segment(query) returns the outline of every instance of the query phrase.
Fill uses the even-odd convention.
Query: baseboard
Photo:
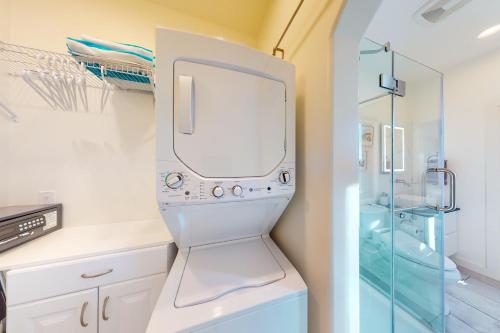
[[[500,289],[500,281],[497,280],[474,271],[462,266],[458,266],[459,271],[463,274],[462,275],[470,276],[480,281]]]
[[[480,274],[486,276],[490,276],[490,278],[492,278],[488,272],[485,266],[476,264],[469,261],[461,258],[457,255],[454,255],[449,258],[451,259],[455,262],[457,266],[462,267],[470,271],[472,271],[476,273],[476,274]]]

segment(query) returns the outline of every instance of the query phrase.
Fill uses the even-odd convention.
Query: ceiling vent
[[[472,0],[430,0],[423,6],[417,10],[413,16],[414,19],[418,22],[426,25],[439,23],[463,7]]]

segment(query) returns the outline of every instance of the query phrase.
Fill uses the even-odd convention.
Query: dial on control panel
[[[178,172],[172,172],[174,173],[170,173],[166,176],[165,181],[166,186],[170,188],[171,189],[176,189],[180,188],[183,184],[184,182],[184,178],[182,174]]]
[[[214,197],[219,198],[220,198],[224,196],[224,190],[221,186],[217,186],[213,188],[212,193]]]
[[[233,195],[236,196],[241,196],[243,192],[243,191],[242,187],[238,185],[234,185],[236,186],[233,186],[232,191]]]
[[[290,182],[291,176],[289,172],[287,171],[281,171],[279,175],[279,180],[281,184],[288,184]]]

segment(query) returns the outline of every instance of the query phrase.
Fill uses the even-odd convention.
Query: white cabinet
[[[90,289],[114,283],[157,274],[168,270],[170,258],[171,248],[166,246],[159,246],[146,248],[66,261],[12,270],[6,272],[7,306],[16,305],[82,290]]]
[[[445,256],[451,256],[457,253],[458,249],[457,219],[460,211],[456,211],[444,214],[444,235],[445,233],[444,240],[444,250]]]
[[[153,276],[123,282],[52,298],[20,305],[9,307],[7,318],[7,333],[97,333],[144,333],[146,329],[153,310],[166,278],[166,274],[158,274]]]
[[[175,245],[171,244],[151,247],[47,264],[4,271],[7,306],[6,333],[144,333],[176,252]]]
[[[63,332],[72,333],[97,333],[98,321],[96,314],[98,310],[98,293],[97,289],[90,290],[79,292],[21,305],[10,307],[8,311],[7,332],[17,333],[59,333]]]
[[[102,287],[99,290],[99,333],[143,333],[146,329],[151,315],[157,300],[165,281],[165,275],[162,274],[124,282]]]

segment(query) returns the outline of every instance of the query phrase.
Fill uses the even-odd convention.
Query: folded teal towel
[[[99,78],[102,78],[101,67],[100,61],[105,62],[115,62],[128,64],[135,67],[145,68],[144,71],[134,68],[127,72],[126,68],[119,70],[114,70],[108,67],[104,73],[104,75],[109,81],[118,86],[123,85],[119,82],[132,82],[135,84],[134,89],[145,90],[150,90],[151,79],[148,74],[150,69],[154,68],[154,56],[152,51],[143,47],[131,44],[123,44],[101,40],[91,37],[83,35],[81,39],[77,39],[68,37],[66,42],[70,55],[84,57],[77,60],[83,62],[87,70],[91,72]],[[129,83],[125,87],[130,88]],[[85,57],[89,58],[87,61]]]
[[[98,39],[94,37],[86,35],[82,35],[81,38],[82,40],[103,46],[105,46],[115,50],[129,51],[135,53],[141,54],[147,57],[153,58],[153,51],[144,47],[132,44],[128,44],[120,43],[109,41]]]
[[[73,55],[79,55],[92,57],[110,61],[115,61],[146,66],[152,66],[154,58],[152,51],[144,48],[133,45],[128,45],[111,42],[96,43],[97,40],[92,41],[83,39],[77,39],[68,37],[66,43],[70,53]]]

